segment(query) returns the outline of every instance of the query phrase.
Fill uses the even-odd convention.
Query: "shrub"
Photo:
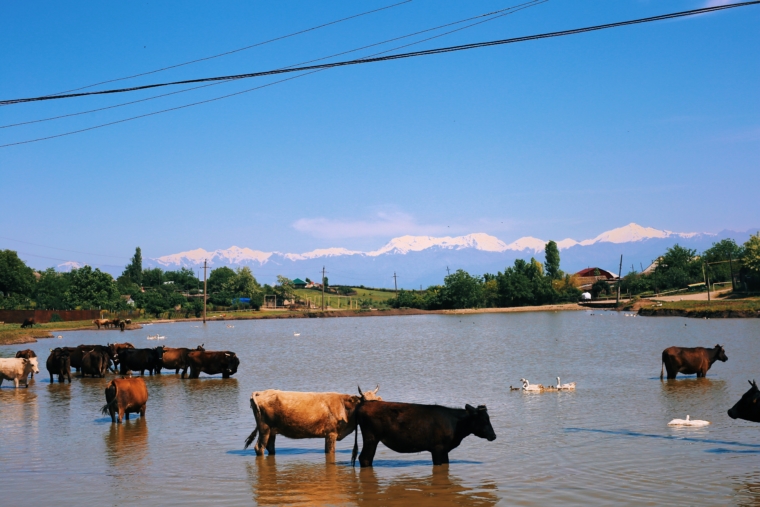
[[[62,322],[63,320],[59,314],[57,313],[53,313],[50,319],[50,322]]]

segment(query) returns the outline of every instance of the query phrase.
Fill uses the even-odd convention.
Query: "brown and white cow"
[[[102,407],[101,411],[103,415],[109,414],[113,422],[121,424],[124,417],[129,420],[129,413],[138,413],[145,418],[146,406],[148,398],[148,393],[146,385],[142,378],[121,378],[112,380],[105,389],[106,404]]]
[[[256,427],[246,440],[245,447],[247,449],[259,433],[258,441],[254,448],[257,455],[263,455],[265,448],[270,455],[275,455],[275,443],[276,435],[280,434],[288,438],[298,439],[309,438],[325,438],[325,454],[333,454],[335,450],[335,443],[350,434],[356,427],[356,409],[362,402],[372,400],[382,400],[377,395],[378,387],[373,391],[362,392],[359,387],[359,396],[330,392],[295,392],[275,390],[252,392],[250,404],[256,421]]]
[[[0,358],[0,386],[4,380],[10,380],[14,381],[15,387],[19,388],[19,382],[22,378],[27,388],[28,386],[28,378],[30,373],[39,373],[37,362],[37,357],[29,359],[25,358]]]
[[[25,358],[29,359],[33,358],[37,358],[36,354],[33,350],[29,349],[25,349],[25,350],[18,351],[15,356],[17,358]],[[31,378],[34,378],[34,373],[31,373]]]
[[[699,377],[705,377],[707,372],[715,361],[719,360],[723,362],[727,361],[727,357],[724,348],[718,344],[714,348],[694,347],[696,348],[677,347],[673,346],[666,349],[662,352],[662,356],[661,381],[663,378],[664,370],[667,370],[667,379],[675,379],[678,373],[689,374],[695,374]]]

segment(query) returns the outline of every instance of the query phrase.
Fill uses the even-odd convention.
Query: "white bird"
[[[561,384],[560,379],[560,377],[557,377],[557,389],[560,390],[575,390],[576,386],[576,382],[567,383],[565,384]]]
[[[300,333],[298,333],[294,332],[293,336],[296,337],[300,336]]]
[[[523,383],[523,388],[522,386],[523,391],[540,392],[544,390],[544,386],[540,384],[530,384],[528,380],[523,378],[520,378],[521,382]]]
[[[62,339],[63,338],[62,335],[58,335],[57,337],[58,339]]]
[[[234,328],[234,325],[228,325],[230,324],[226,325],[227,328]]]
[[[702,427],[711,424],[709,421],[701,420],[690,420],[690,416],[688,414],[685,419],[675,419],[671,420],[668,424],[670,426],[681,426]]]

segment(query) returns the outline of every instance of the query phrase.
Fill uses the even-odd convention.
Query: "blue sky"
[[[560,38],[428,57],[329,70],[231,98],[58,139],[0,149],[0,247],[18,250],[35,267],[54,265],[62,259],[122,265],[139,244],[148,258],[199,247],[211,250],[235,245],[270,251],[298,252],[333,246],[370,250],[402,234],[457,235],[484,231],[508,242],[527,234],[546,239],[586,238],[630,222],[675,231],[745,230],[760,225],[760,95],[760,5],[696,17]],[[302,1],[8,3],[0,17],[0,99],[48,94],[228,51],[396,2]],[[113,84],[126,85],[262,70],[294,64],[520,3],[490,0],[463,2],[415,0],[397,7],[222,58]],[[705,0],[551,0],[529,9],[407,49],[412,50],[546,32],[703,7]],[[53,135],[239,91],[280,79],[267,78],[224,84],[153,101],[72,118],[0,130],[0,144]],[[83,98],[0,107],[0,125],[76,112],[162,94],[144,90],[128,95]]]

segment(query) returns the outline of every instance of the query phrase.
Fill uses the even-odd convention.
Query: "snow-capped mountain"
[[[398,272],[400,286],[411,287],[442,282],[447,270],[463,269],[475,274],[502,271],[517,259],[535,257],[542,261],[546,240],[528,236],[507,243],[496,237],[485,233],[475,233],[459,237],[405,236],[394,238],[379,249],[365,252],[336,247],[320,249],[302,253],[267,252],[234,246],[227,249],[208,251],[201,248],[151,259],[145,263],[168,269],[201,266],[206,259],[210,266],[250,266],[262,282],[271,283],[278,273],[290,277],[319,279],[319,271],[326,265],[331,282],[384,287],[392,285],[392,273]],[[570,238],[557,241],[561,254],[561,268],[570,273],[589,266],[597,266],[616,271],[622,253],[624,269],[627,273],[632,266],[638,270],[676,243],[699,250],[707,248],[714,242],[729,236],[742,243],[750,234],[726,231],[716,234],[687,232],[680,233],[632,224],[606,231],[591,239],[577,240]]]

